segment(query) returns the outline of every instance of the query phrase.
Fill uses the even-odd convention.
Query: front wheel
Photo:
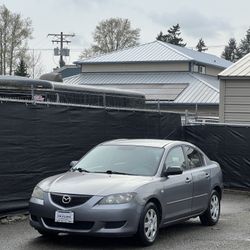
[[[159,226],[159,213],[157,208],[155,204],[151,202],[145,206],[140,219],[138,231],[137,236],[140,241],[141,245],[147,246],[152,245],[155,241],[158,234]]]
[[[212,194],[211,194],[208,207],[206,211],[200,216],[200,220],[203,225],[209,226],[213,226],[213,225],[217,224],[218,221],[220,216],[220,197],[217,191],[215,190],[213,190]]]

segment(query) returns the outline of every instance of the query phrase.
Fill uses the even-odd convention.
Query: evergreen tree
[[[179,36],[181,35],[180,26],[181,25],[178,24],[174,25],[168,29],[168,33],[164,35],[161,31],[157,36],[157,40],[169,43],[183,47],[187,46],[186,45],[186,43],[183,43],[183,39]]]
[[[237,46],[236,40],[234,38],[230,38],[228,44],[229,45],[226,45],[223,52],[222,53],[221,57],[227,60],[232,62],[236,62],[239,58],[240,57],[239,52]]]
[[[203,39],[201,38],[200,38],[197,45],[196,46],[197,51],[202,52],[206,51],[207,49],[207,48]]]
[[[29,77],[28,73],[27,72],[27,66],[22,58],[17,66],[16,70],[15,71],[15,75],[20,76],[24,76]]]
[[[250,52],[250,27],[247,31],[246,35],[245,36],[241,41],[238,48],[239,54],[239,58],[241,58]]]

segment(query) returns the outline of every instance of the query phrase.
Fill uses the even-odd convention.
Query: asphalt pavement
[[[193,219],[184,223],[166,228],[160,230],[160,234],[156,242],[153,246],[147,247],[148,250],[172,249],[181,250],[211,250],[219,249],[234,250],[250,250],[250,195],[238,193],[226,193],[223,198],[221,216],[219,223],[215,226],[211,227],[206,227],[201,225],[198,219]],[[93,238],[78,236],[61,235],[54,239],[49,239],[41,237],[35,230],[30,227],[27,219],[21,221],[4,224],[0,224],[0,250],[7,250],[21,249],[26,250],[47,250],[51,249],[55,250],[64,249],[128,249],[140,249],[141,247],[136,244],[133,238]]]

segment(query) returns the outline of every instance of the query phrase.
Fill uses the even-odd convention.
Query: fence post
[[[185,125],[189,124],[188,123],[188,110],[185,110]]]
[[[103,97],[103,105],[106,109],[106,94],[104,92]]]
[[[158,98],[157,107],[158,111],[160,111],[160,100]]]
[[[34,87],[32,83],[31,88],[31,98],[33,102],[35,101],[34,98]]]

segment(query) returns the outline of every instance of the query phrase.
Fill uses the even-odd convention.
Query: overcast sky
[[[112,17],[119,17],[131,19],[132,27],[141,29],[141,37],[140,42],[145,43],[154,41],[157,34],[161,31],[166,34],[168,28],[174,24],[179,23],[181,27],[182,36],[187,43],[187,47],[195,47],[200,37],[202,37],[209,48],[208,53],[220,55],[223,49],[223,45],[227,43],[230,37],[235,37],[238,43],[245,35],[246,31],[250,26],[250,17],[249,13],[250,5],[250,0],[205,0],[201,1],[195,0],[179,0],[175,1],[163,0],[2,0],[1,2],[13,12],[18,12],[24,17],[29,17],[32,21],[34,31],[33,38],[29,43],[29,48],[38,50],[42,49],[42,58],[46,71],[51,71],[53,67],[57,66],[59,58],[53,56],[52,50],[54,47],[47,36],[48,33],[59,33],[61,32],[77,34],[70,45],[71,51],[71,56],[66,60],[67,64],[71,64],[74,60],[78,59],[81,50],[89,47],[92,41],[92,34],[96,26],[101,20]]]

